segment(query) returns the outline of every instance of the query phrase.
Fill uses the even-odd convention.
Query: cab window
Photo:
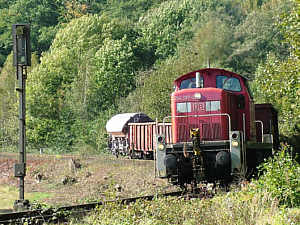
[[[196,88],[196,78],[194,77],[190,78],[189,78],[181,81],[180,88],[178,89],[182,90],[180,89]],[[203,82],[203,78],[201,75],[200,80],[200,88],[203,88],[204,87]]]
[[[226,76],[224,75],[220,75],[216,77],[216,87],[222,89],[231,91],[235,91],[238,92],[242,90],[240,82],[238,78]]]
[[[190,113],[191,111],[191,102],[185,102],[181,103],[177,103],[176,105],[176,108],[178,113]]]

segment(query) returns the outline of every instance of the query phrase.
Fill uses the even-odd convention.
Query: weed
[[[289,146],[282,146],[282,150],[276,153],[273,158],[271,158],[264,163],[259,167],[261,174],[260,178],[256,181],[254,181],[253,192],[267,192],[271,194],[273,198],[277,198],[281,205],[285,205],[289,207],[300,207],[300,181],[299,177],[300,171],[300,166],[298,162],[294,160],[289,152]]]
[[[279,203],[271,197],[270,193],[264,193],[264,195],[256,194],[249,192],[233,192],[221,195],[211,199],[202,200],[200,199],[186,200],[182,198],[171,197],[165,198],[157,198],[152,201],[148,201],[140,200],[129,205],[122,205],[118,203],[109,203],[103,206],[99,206],[95,212],[91,215],[78,222],[73,221],[72,224],[101,224],[126,225],[137,224],[144,225],[148,224],[161,225],[177,224],[192,225],[225,225],[229,224],[244,225],[251,225],[255,224],[260,225],[266,224],[275,225],[296,224],[299,222],[300,210],[291,210],[278,207]]]
[[[18,189],[14,187],[5,185],[1,185],[0,188],[0,199],[1,199],[0,203],[0,207],[1,209],[5,209],[12,208],[15,200],[18,199]],[[28,199],[30,203],[33,202],[41,201],[42,200],[48,198],[52,196],[53,195],[49,193],[37,192],[33,192],[31,193],[25,193],[25,199]]]

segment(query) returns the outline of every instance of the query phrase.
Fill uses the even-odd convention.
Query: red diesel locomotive
[[[246,79],[242,76],[232,72],[221,69],[207,68],[188,73],[175,80],[175,89],[171,96],[171,116],[165,118],[163,122],[172,121],[172,143],[166,143],[164,135],[157,135],[156,156],[156,167],[158,178],[168,178],[173,184],[184,185],[190,183],[195,184],[201,182],[213,182],[217,181],[228,183],[235,177],[245,177],[253,174],[258,164],[265,158],[271,155],[273,148],[278,146],[279,142],[278,137],[277,113],[271,104],[254,104]]]

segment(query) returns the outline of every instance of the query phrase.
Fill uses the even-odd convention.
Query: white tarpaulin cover
[[[122,132],[123,129],[127,122],[133,117],[140,113],[125,113],[121,114],[118,114],[114,116],[110,119],[108,121],[106,125],[106,129],[108,133],[118,132]]]

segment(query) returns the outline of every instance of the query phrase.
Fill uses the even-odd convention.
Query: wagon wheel
[[[140,151],[139,155],[139,159],[144,159],[145,155],[144,152]]]
[[[112,153],[117,159],[119,155],[119,150],[118,149],[114,149],[113,148]]]
[[[142,158],[145,160],[149,159],[148,158],[147,153],[146,155],[143,151],[142,153]]]
[[[130,159],[134,159],[134,155],[133,150],[130,150],[129,153],[129,157]]]

